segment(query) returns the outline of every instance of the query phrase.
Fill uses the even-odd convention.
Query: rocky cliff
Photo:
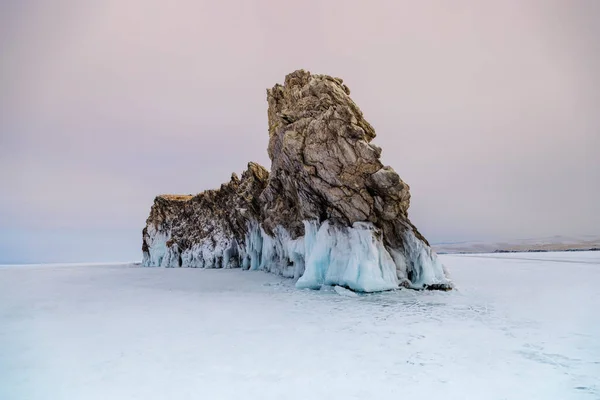
[[[323,285],[339,285],[358,291],[370,292],[404,287],[448,290],[452,287],[441,264],[425,239],[408,219],[410,197],[409,188],[392,168],[380,162],[381,149],[371,143],[376,133],[350,97],[350,91],[341,79],[299,70],[287,75],[283,86],[278,84],[267,91],[269,132],[268,153],[272,163],[270,173],[258,164],[250,163],[240,179],[235,175],[218,190],[209,190],[194,196],[163,195],[156,198],[143,232],[143,266],[261,269],[294,278],[298,287],[319,288]]]

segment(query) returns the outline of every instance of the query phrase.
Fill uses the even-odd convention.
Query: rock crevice
[[[287,75],[284,83],[267,90],[269,133],[268,153],[272,163],[270,173],[258,164],[250,163],[240,179],[235,175],[218,190],[209,190],[194,196],[163,195],[156,198],[143,232],[143,265],[150,266],[262,269],[298,279],[297,286],[315,288],[325,285],[340,285],[359,291],[389,290],[401,286],[416,288],[450,289],[451,285],[441,264],[427,242],[408,218],[410,199],[409,187],[392,168],[380,163],[381,149],[374,145],[375,131],[349,96],[350,91],[341,79],[300,70]]]

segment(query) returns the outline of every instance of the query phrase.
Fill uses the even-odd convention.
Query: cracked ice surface
[[[87,399],[324,399],[417,399],[424,398],[465,399],[598,399],[600,395],[600,290],[600,252],[438,256],[451,271],[458,290],[447,292],[420,292],[404,290],[359,296],[342,288],[314,291],[296,289],[293,281],[270,274],[235,269],[141,268],[130,265],[0,267],[0,399]],[[565,285],[565,270],[572,279]]]

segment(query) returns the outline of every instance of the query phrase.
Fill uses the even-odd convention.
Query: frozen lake
[[[431,398],[458,399],[600,399],[600,252],[567,253],[525,253],[441,256],[458,289],[451,292],[418,292],[407,290],[354,297],[343,296],[333,291],[295,290],[292,281],[259,271],[143,268],[131,265],[43,266],[0,266],[0,400],[235,399],[416,399]]]

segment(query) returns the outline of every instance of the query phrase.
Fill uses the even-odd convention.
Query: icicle
[[[215,268],[231,268],[240,267],[244,269],[262,270],[297,279],[296,287],[318,289],[324,285],[345,287],[360,292],[370,292],[394,289],[400,285],[417,289],[439,286],[450,286],[442,265],[433,251],[410,231],[405,232],[403,239],[404,247],[399,249],[389,249],[384,246],[379,230],[368,222],[356,222],[350,227],[339,226],[327,221],[320,224],[316,221],[304,221],[305,235],[295,239],[282,227],[275,228],[273,236],[268,235],[256,221],[249,221],[243,246],[219,232],[182,252],[175,242],[167,247],[171,232],[158,230],[151,226],[148,230],[148,252],[144,253],[143,266]]]
[[[392,258],[375,234],[375,229],[372,224],[364,222],[355,223],[352,227],[336,227],[326,221],[318,229],[315,240],[304,238],[307,244],[306,263],[306,270],[296,284],[297,287],[317,289],[324,285],[336,285],[349,288],[356,291],[367,292],[389,290],[399,287],[396,272],[396,266]]]

